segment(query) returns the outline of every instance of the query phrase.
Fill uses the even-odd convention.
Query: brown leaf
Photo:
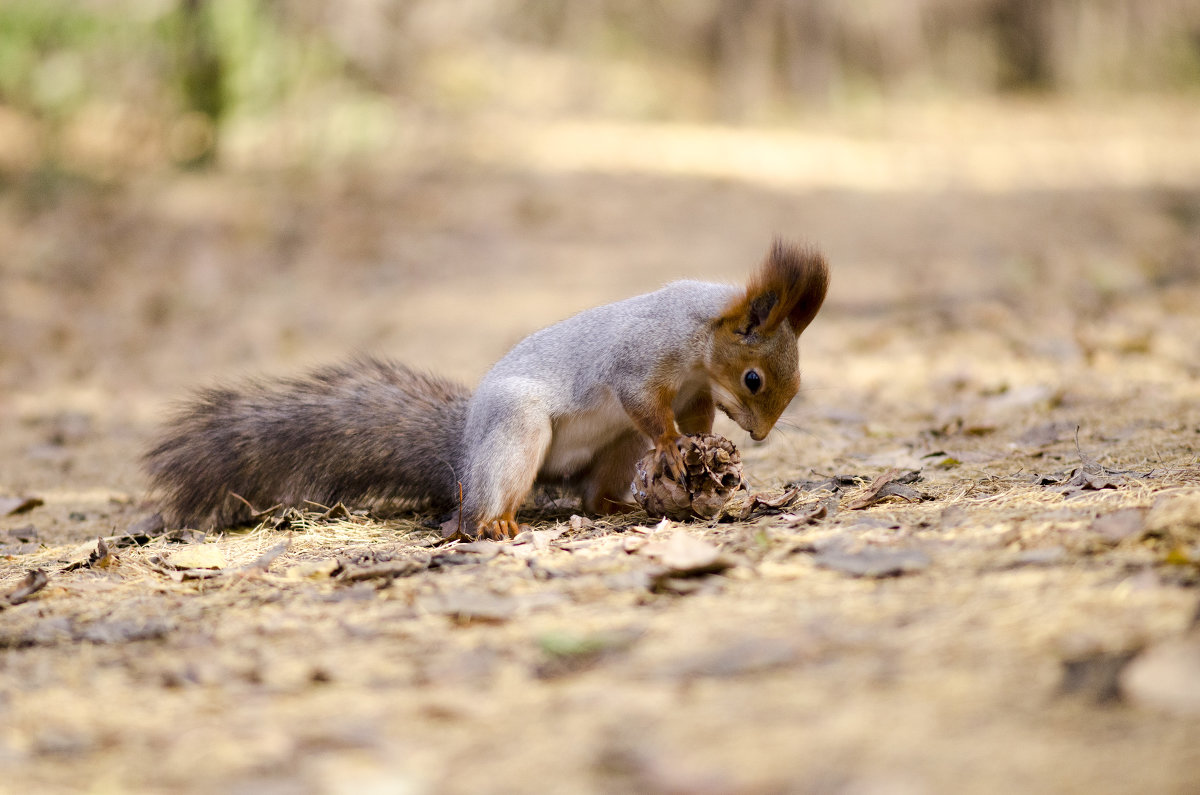
[[[839,546],[832,546],[819,551],[814,557],[814,561],[817,565],[859,577],[879,578],[892,577],[923,570],[932,563],[928,555],[919,549],[867,547],[857,551],[850,551]]]
[[[348,582],[354,582],[375,579],[382,579],[389,580],[414,574],[429,568],[431,559],[428,555],[413,555],[412,557],[371,566],[363,567],[353,567],[343,566],[336,576],[339,581]]]
[[[165,523],[164,518],[161,513],[156,512],[141,518],[129,526],[126,530],[126,535],[134,537],[144,536],[148,537],[152,537],[162,533],[165,528]]]
[[[222,549],[214,544],[192,544],[173,552],[163,561],[165,566],[179,570],[192,569],[206,569],[217,570],[226,568],[227,562]]]
[[[534,549],[538,551],[544,551],[549,549],[551,542],[561,536],[566,532],[566,528],[556,528],[547,530],[528,530],[520,532],[513,540],[513,545],[531,544]]]
[[[103,538],[98,538],[97,548],[90,554],[88,563],[91,568],[106,568],[118,562],[118,558],[111,550],[106,542]]]
[[[28,572],[21,584],[4,596],[0,608],[19,605],[25,602],[33,595],[45,587],[49,579],[47,573],[41,569],[35,569]]]
[[[28,496],[24,497],[0,497],[0,516],[8,516],[15,515],[27,512],[37,507],[44,505],[44,500],[38,497]]]
[[[284,541],[277,544],[262,554],[255,560],[248,564],[242,567],[242,571],[249,571],[256,570],[265,572],[269,569],[270,565],[290,547],[291,539],[289,538]]]
[[[805,510],[794,513],[784,513],[779,518],[787,527],[796,527],[809,524],[814,524],[835,514],[838,508],[838,501],[836,496],[830,496],[805,506]]]
[[[1129,508],[1119,510],[1100,516],[1091,523],[1088,530],[1107,543],[1115,545],[1127,538],[1141,536],[1146,526],[1146,518],[1148,510],[1144,508]]]
[[[683,531],[676,529],[666,541],[649,542],[640,548],[639,553],[657,560],[668,569],[671,576],[687,576],[720,572],[734,565],[721,555],[719,548],[709,542],[695,538]]]
[[[97,538],[97,547],[90,552],[88,558],[74,562],[64,567],[61,571],[68,572],[86,568],[105,568],[118,562],[118,558],[112,551],[104,538]]]
[[[35,526],[30,524],[8,530],[6,534],[11,539],[20,542],[36,542],[38,539],[38,534]]]
[[[1073,431],[1078,427],[1077,423],[1056,421],[1038,425],[1027,430],[1016,439],[1017,443],[1024,446],[1037,448],[1047,446],[1071,438]]]
[[[792,487],[779,494],[773,495],[763,492],[757,493],[749,496],[737,517],[740,521],[745,521],[755,514],[762,515],[782,512],[795,501],[800,492],[799,487]]]
[[[912,501],[922,500],[922,495],[914,489],[910,488],[909,484],[919,479],[919,471],[902,472],[895,469],[890,469],[879,476],[861,493],[846,505],[847,510],[859,510],[870,506],[889,496],[897,496]]]

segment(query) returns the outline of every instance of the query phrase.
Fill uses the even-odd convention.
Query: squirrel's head
[[[828,268],[822,256],[814,250],[798,247],[776,240],[762,267],[751,279],[744,294],[731,304],[716,321],[706,361],[715,405],[758,441],[764,439],[800,388],[797,338],[813,319],[822,305],[828,286]]]

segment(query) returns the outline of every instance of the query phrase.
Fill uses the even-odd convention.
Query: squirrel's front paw
[[[656,475],[666,475],[673,479],[678,481],[686,471],[686,467],[682,452],[677,443],[678,437],[668,440],[661,440],[655,447],[656,456],[658,460],[656,468]]]

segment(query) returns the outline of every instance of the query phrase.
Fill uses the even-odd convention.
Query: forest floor
[[[121,181],[11,171],[0,189],[0,650],[0,792],[539,792],[784,793],[1196,792],[1200,784],[1200,190],[1200,114],[1037,112],[801,134],[580,126],[491,134],[489,147],[372,167],[148,175]],[[777,430],[761,445],[723,419],[717,428],[740,446],[752,493],[781,498],[724,522],[659,524],[644,516],[572,518],[579,506],[553,493],[531,504],[520,543],[439,544],[431,516],[378,509],[303,513],[247,529],[204,533],[157,527],[138,460],[172,402],[198,386],[260,373],[285,374],[361,351],[388,356],[472,382],[521,336],[575,311],[686,277],[738,281],[757,264],[775,233],[819,243],[834,269],[830,301],[801,341],[804,390]]]

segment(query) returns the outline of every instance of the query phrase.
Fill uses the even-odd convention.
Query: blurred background
[[[16,484],[73,475],[137,487],[136,452],[168,399],[201,382],[255,372],[286,372],[360,351],[392,355],[472,382],[522,335],[586,306],[642,292],[680,276],[740,281],[777,234],[820,243],[836,269],[828,310],[805,338],[808,379],[826,403],[883,388],[905,372],[959,380],[994,361],[997,345],[1028,362],[1090,364],[1109,347],[1160,352],[1189,375],[1196,365],[1188,340],[1161,333],[1156,317],[1189,314],[1200,244],[1200,0],[692,0],[343,0],[0,0],[0,413],[22,432],[11,459],[43,461],[6,474]],[[86,460],[59,448],[79,439],[125,444]],[[986,330],[994,347],[954,349],[953,332]],[[941,365],[911,358],[912,348],[953,351]],[[1123,309],[1129,296],[1154,296],[1153,308]]]
[[[423,140],[422,124],[435,120],[462,122],[484,114],[516,115],[530,122],[575,117],[636,121],[790,125],[808,116],[855,112],[887,102],[970,101],[993,97],[1096,98],[1130,94],[1195,93],[1200,82],[1200,4],[1194,0],[876,0],[847,5],[829,0],[699,0],[689,3],[619,0],[573,3],[562,0],[353,0],[334,4],[303,0],[6,0],[0,7],[0,95],[4,108],[5,163],[10,167],[57,166],[112,178],[121,169],[157,166],[292,167],[325,164],[332,157],[419,156],[436,144]]]

